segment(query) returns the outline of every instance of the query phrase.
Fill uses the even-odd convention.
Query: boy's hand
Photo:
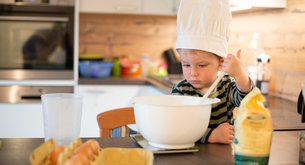
[[[244,71],[243,66],[242,68],[242,63],[240,57],[241,59],[241,50],[238,50],[236,56],[232,54],[233,53],[228,54],[227,58],[225,58],[223,63],[222,66],[222,70],[227,73],[231,76],[235,78],[236,77],[237,77],[241,74],[245,74]]]
[[[232,143],[234,136],[234,126],[229,124],[227,121],[226,123],[224,123],[220,124],[217,128],[213,130],[208,140],[209,143],[221,143],[228,144]]]
[[[250,90],[251,86],[251,82],[245,70],[243,69],[241,59],[241,50],[238,50],[237,54],[236,56],[232,54],[228,54],[227,58],[225,58],[222,64],[222,70],[227,73],[234,78],[239,89],[243,91],[247,91]]]

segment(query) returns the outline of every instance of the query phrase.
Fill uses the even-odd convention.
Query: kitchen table
[[[234,165],[234,158],[232,154],[232,150],[231,145],[211,144],[197,144],[200,148],[199,152],[189,153],[161,154],[154,154],[154,165],[168,165],[191,164],[209,164]],[[12,139],[2,139],[2,148],[0,151],[0,164],[7,165],[30,165],[29,158],[32,151],[45,141],[43,138],[14,138]],[[120,137],[116,138],[91,138],[97,140],[99,143],[101,148],[111,147],[130,148],[140,148],[140,146],[129,137]],[[82,138],[83,143],[90,138]]]
[[[232,146],[231,145],[217,144],[205,144],[197,143],[196,145],[200,147],[199,152],[185,153],[157,154],[154,155],[154,165],[184,165],[188,164],[195,165],[200,164],[231,165],[235,164]],[[0,164],[7,165],[30,165],[29,158],[32,151],[45,141],[43,138],[14,138],[10,139],[9,138],[5,139],[0,139],[2,142],[2,148],[0,151]],[[300,131],[280,131],[278,132],[274,132],[272,140],[272,144],[270,156],[269,164],[298,164],[298,136]],[[130,148],[142,148],[129,137],[118,137],[116,138],[82,138],[83,143],[84,142],[90,139],[94,139],[98,141],[101,148],[111,147]]]

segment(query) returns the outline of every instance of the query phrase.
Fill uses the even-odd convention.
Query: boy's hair
[[[182,51],[189,50],[189,51],[198,52],[199,51],[206,52],[208,51],[199,50],[195,49],[191,49],[179,48],[181,49],[176,49],[179,55],[181,55]],[[219,60],[223,59],[224,58],[211,52],[208,52],[216,56]]]

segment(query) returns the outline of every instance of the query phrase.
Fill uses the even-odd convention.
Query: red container
[[[121,70],[121,75],[126,76],[140,76],[141,74],[141,61],[139,60],[131,60],[124,58],[120,58]]]

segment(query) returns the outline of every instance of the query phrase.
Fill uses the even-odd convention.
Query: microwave
[[[63,1],[57,0],[0,0],[0,80],[42,80],[46,79],[51,80],[69,80],[73,79],[74,61],[74,19],[75,14],[74,9],[74,0],[67,0]]]

